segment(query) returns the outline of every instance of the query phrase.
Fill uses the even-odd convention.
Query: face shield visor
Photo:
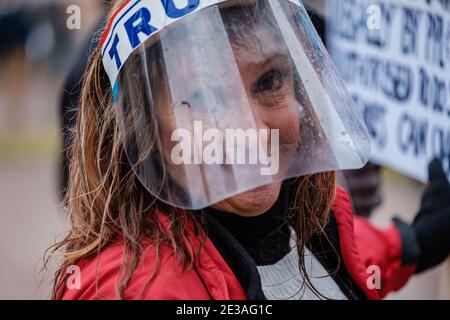
[[[369,155],[369,138],[362,118],[343,85],[301,2],[296,0],[178,0],[139,0],[126,3],[113,18],[102,41],[103,64],[110,78],[125,150],[130,163],[136,175],[153,196],[173,206],[189,209],[200,209],[240,193],[284,179],[327,171],[360,168],[366,163]]]

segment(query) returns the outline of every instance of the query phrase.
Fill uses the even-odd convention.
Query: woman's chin
[[[269,210],[275,203],[279,196],[281,186],[281,182],[275,182],[275,183],[256,188],[227,199],[213,206],[213,208],[221,211],[228,212],[243,216],[257,216]]]

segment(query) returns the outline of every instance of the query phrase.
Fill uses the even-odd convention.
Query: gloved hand
[[[402,236],[403,246],[403,263],[408,264],[413,262],[417,262],[417,267],[416,272],[420,272],[433,267],[444,261],[449,256],[450,250],[450,185],[439,160],[433,160],[429,166],[429,183],[422,196],[421,207],[411,227],[407,225],[399,219],[395,218],[394,221],[399,229]]]

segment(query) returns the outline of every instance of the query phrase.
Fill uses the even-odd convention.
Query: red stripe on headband
[[[111,29],[113,21],[120,12],[130,1],[131,0],[126,0],[114,13],[111,17],[105,30],[103,33],[100,43],[100,47],[103,47],[105,41]]]

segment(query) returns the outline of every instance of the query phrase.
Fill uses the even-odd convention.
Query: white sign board
[[[427,181],[427,169],[429,161],[435,157],[440,159],[446,172],[450,178],[450,1],[446,0],[327,0],[327,45],[340,74],[365,118],[372,139],[372,149],[371,160],[376,163],[387,166],[421,181]]]

